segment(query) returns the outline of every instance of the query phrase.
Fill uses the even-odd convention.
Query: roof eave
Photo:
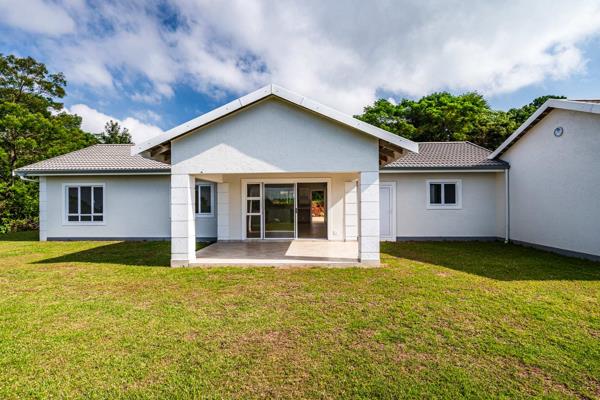
[[[503,170],[511,168],[507,163],[502,165],[498,165],[490,166],[492,165],[480,166],[441,166],[419,167],[383,167],[379,169],[382,171],[436,171],[459,170],[498,170]]]
[[[98,169],[60,170],[13,170],[13,176],[53,176],[76,175],[108,175],[112,174],[141,175],[146,174],[163,175],[170,175],[170,169],[159,168],[161,169]]]

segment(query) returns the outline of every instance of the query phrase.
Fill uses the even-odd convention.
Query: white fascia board
[[[277,85],[271,84],[200,116],[174,128],[145,142],[132,146],[131,155],[139,154],[165,142],[170,141],[178,136],[198,128],[239,109],[261,100],[271,95],[275,96],[358,130],[418,154],[418,144],[414,142],[359,120]]]
[[[493,152],[486,158],[493,159],[499,155],[509,146],[527,129],[548,109],[562,109],[572,111],[600,114],[600,104],[566,100],[562,99],[549,99],[535,112]]]
[[[420,169],[408,170],[410,169],[397,170],[381,169],[378,173],[391,174],[407,174],[424,173],[422,174],[431,173],[494,173],[503,172],[507,169],[429,169],[431,170],[424,169]]]

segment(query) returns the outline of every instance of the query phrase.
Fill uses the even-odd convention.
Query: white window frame
[[[209,218],[214,217],[215,213],[214,211],[215,207],[215,186],[211,183],[203,182],[199,182],[195,184],[195,189],[198,193],[198,212],[194,214],[199,218]],[[201,212],[200,195],[200,187],[210,187],[210,197],[211,211],[207,213],[208,212]],[[196,202],[195,193],[194,194],[194,203]],[[196,204],[194,204],[194,212],[195,210]]]
[[[433,180],[426,180],[426,195],[427,201],[426,205],[427,209],[436,210],[443,210],[452,209],[450,210],[462,209],[462,180],[458,179],[437,179]],[[431,184],[456,184],[456,203],[450,204],[445,204],[443,185],[442,188],[442,204],[431,204],[431,195],[430,188]]]
[[[62,187],[63,199],[63,225],[90,226],[106,225],[107,214],[106,209],[106,187],[105,183],[63,183]],[[69,188],[77,187],[80,192],[81,187],[88,187],[86,186],[95,187],[102,187],[102,198],[103,210],[102,214],[93,214],[93,200],[92,203],[92,220],[94,215],[102,215],[104,221],[69,221],[68,218],[69,214],[68,201],[69,201],[68,192]],[[92,198],[94,197],[92,188]],[[79,201],[78,208],[81,206]],[[78,196],[80,201],[80,193]],[[79,217],[82,214],[78,213]]]

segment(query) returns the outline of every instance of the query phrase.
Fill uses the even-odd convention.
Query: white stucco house
[[[178,266],[202,264],[195,247],[198,239],[229,243],[299,241],[355,244],[356,254],[351,257],[354,262],[378,263],[380,240],[506,240],[590,258],[600,258],[600,104],[587,101],[549,100],[494,152],[467,142],[416,143],[360,121],[276,85],[269,85],[175,128],[144,143],[133,145],[97,145],[17,169],[15,175],[39,179],[40,201],[40,240],[126,239],[171,239],[171,265]]]

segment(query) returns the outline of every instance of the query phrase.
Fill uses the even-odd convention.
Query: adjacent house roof
[[[272,96],[279,98],[327,118],[380,139],[380,147],[387,147],[399,154],[404,149],[414,152],[418,152],[418,145],[414,142],[359,120],[279,86],[271,84],[191,120],[149,140],[140,144],[135,145],[132,149],[133,154],[143,153],[147,156],[151,157],[170,151],[170,141],[252,104]]]
[[[470,142],[421,142],[419,145],[419,153],[406,153],[401,156],[395,161],[382,168],[383,171],[404,170],[417,170],[478,169],[495,170],[508,168],[508,164],[504,161],[488,159],[491,151],[475,144]]]
[[[144,158],[139,155],[131,155],[131,149],[133,145],[127,144],[98,144],[89,147],[22,167],[15,170],[15,174],[23,176],[26,175],[51,175],[87,173],[169,173],[170,169],[170,165],[157,161]]]
[[[490,159],[494,159],[501,155],[521,137],[525,134],[550,112],[554,109],[561,109],[589,113],[600,114],[600,105],[598,100],[575,100],[553,99],[549,99],[534,113],[512,134],[493,152],[489,156]]]

